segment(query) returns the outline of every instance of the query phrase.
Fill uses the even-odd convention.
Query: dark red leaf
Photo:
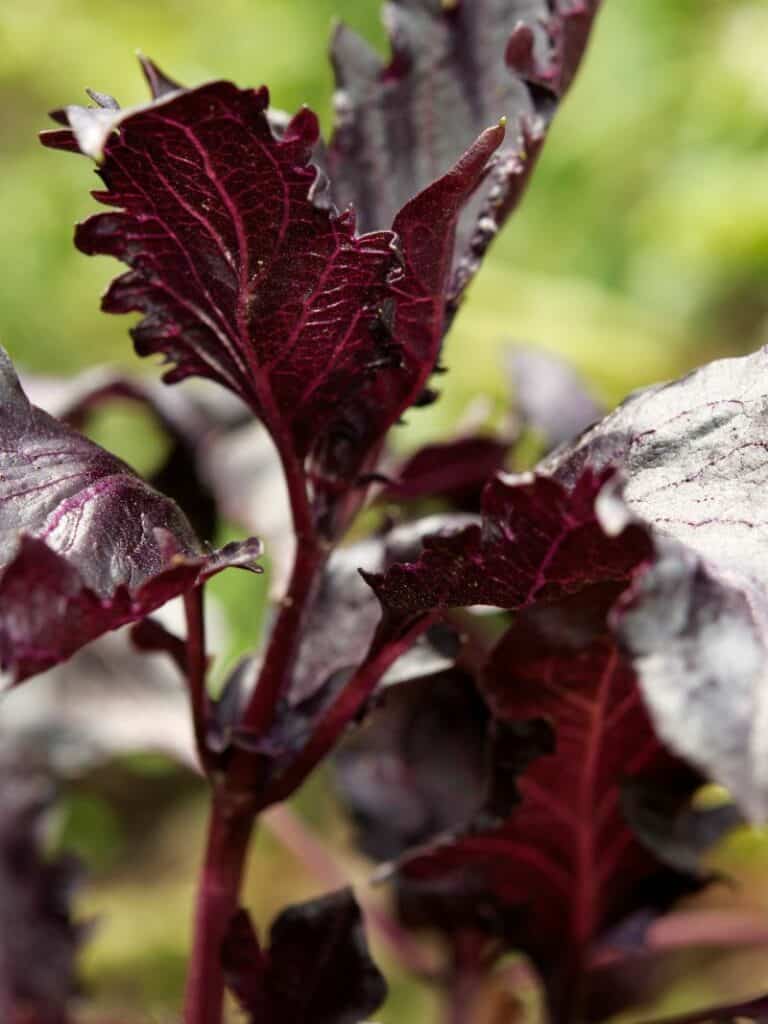
[[[632,658],[659,736],[675,751],[731,790],[742,808],[755,820],[765,820],[768,804],[762,722],[765,716],[764,682],[768,655],[765,475],[766,463],[765,429],[767,350],[744,357],[717,361],[673,383],[651,387],[636,394],[567,447],[562,447],[538,467],[539,477],[494,483],[489,489],[482,529],[472,528],[457,537],[427,539],[422,557],[413,565],[397,566],[370,581],[396,620],[422,614],[425,608],[462,603],[490,603],[511,608],[572,591],[601,579],[628,580],[634,570],[653,565],[614,622]],[[599,513],[595,511],[596,483],[613,471],[617,475],[599,495]]]
[[[435,881],[458,870],[475,870],[500,904],[519,915],[514,944],[532,955],[541,968],[558,1013],[578,998],[591,945],[603,930],[648,898],[639,883],[660,865],[631,832],[622,812],[621,789],[623,780],[653,773],[669,777],[676,767],[655,736],[632,673],[605,627],[606,614],[620,587],[594,588],[587,601],[581,596],[553,608],[541,608],[521,614],[495,650],[484,677],[484,691],[496,716],[513,723],[544,719],[555,732],[555,752],[535,758],[516,782],[520,802],[501,826],[489,829],[476,825],[454,839],[404,858],[402,869],[407,880]]]
[[[269,948],[262,951],[247,914],[241,910],[235,917],[224,945],[223,956],[227,982],[253,1024],[274,1020],[286,1024],[361,1024],[381,1005],[386,995],[386,983],[368,954],[361,914],[351,890],[347,889],[284,910],[271,925]]]
[[[395,565],[384,574],[366,576],[386,610],[398,620],[422,614],[430,609],[481,604],[517,610],[541,601],[553,601],[603,581],[626,581],[635,569],[650,557],[652,549],[645,530],[632,524],[619,536],[607,536],[598,521],[594,503],[611,473],[598,474],[588,470],[565,486],[544,476],[498,477],[489,484],[484,494],[482,523],[449,537],[427,536],[420,559],[410,564]]]
[[[768,527],[765,502],[768,349],[743,357],[716,361],[677,381],[639,391],[570,446],[555,453],[540,467],[566,486],[573,486],[586,470],[598,473],[615,466],[622,483],[601,496],[603,525],[613,533],[637,518],[652,527],[656,538],[651,570],[640,579],[615,622],[623,643],[630,652],[659,736],[674,750],[730,789],[744,811],[755,821],[764,821],[768,812],[768,784],[765,771],[765,681],[768,662],[768,562],[766,558]]]
[[[519,201],[558,104],[572,80],[582,56],[599,0],[455,0],[397,0],[386,7],[386,22],[393,50],[386,65],[365,41],[343,25],[337,30],[331,47],[336,79],[336,127],[327,156],[334,195],[340,207],[352,203],[364,231],[389,223],[399,207],[445,171],[485,126],[507,116],[511,125],[509,142],[500,152],[493,172],[461,217],[453,262],[454,271],[449,300],[455,305],[497,231]]]
[[[0,669],[12,672],[16,683],[37,674],[68,658],[84,645],[105,632],[144,618],[171,599],[200,585],[211,576],[227,567],[238,566],[251,569],[262,548],[258,542],[239,544],[210,555],[187,556],[179,554],[167,533],[168,544],[163,555],[164,565],[138,585],[120,581],[120,576],[105,577],[105,588],[98,592],[87,583],[90,574],[83,574],[73,560],[59,553],[43,540],[22,534],[17,552],[0,574]]]
[[[216,508],[210,484],[200,465],[200,454],[213,430],[235,425],[249,413],[240,402],[215,388],[216,395],[226,398],[226,403],[214,403],[207,394],[200,394],[192,387],[169,389],[152,377],[133,376],[116,369],[101,366],[70,378],[50,377],[22,374],[22,384],[31,401],[46,412],[79,430],[86,429],[94,412],[114,402],[130,402],[146,409],[162,429],[168,440],[168,455],[148,480],[155,488],[175,501],[195,528],[196,535],[205,540],[213,539],[216,523]]]
[[[246,401],[266,423],[285,461],[309,471],[323,529],[333,532],[333,512],[326,507],[337,489],[348,489],[389,428],[420,393],[436,359],[443,328],[443,311],[456,221],[463,206],[485,174],[487,162],[503,139],[503,127],[486,130],[449,172],[410,201],[394,218],[393,230],[357,236],[352,214],[337,215],[326,200],[317,171],[309,162],[319,134],[315,115],[302,109],[277,137],[268,123],[268,91],[241,90],[223,81],[192,90],[172,91],[144,107],[123,111],[68,107],[66,114],[82,151],[103,159],[99,170],[107,188],[96,197],[120,211],[93,216],[78,228],[76,242],[84,252],[111,254],[132,267],[112,284],[103,301],[108,312],[142,311],[144,318],[132,332],[139,354],[161,353],[176,366],[165,376],[171,382],[196,373],[220,382]]]
[[[336,787],[356,826],[357,843],[366,855],[377,860],[392,860],[411,847],[421,844],[437,835],[460,828],[480,812],[487,794],[487,749],[490,715],[471,678],[454,670],[388,688],[360,728],[343,743],[334,760]]]

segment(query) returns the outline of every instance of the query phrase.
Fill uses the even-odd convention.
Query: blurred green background
[[[438,435],[478,392],[504,397],[498,357],[504,341],[523,341],[562,352],[583,370],[599,395],[611,403],[636,386],[673,375],[717,355],[751,350],[768,340],[768,7],[760,0],[607,0],[581,77],[559,115],[525,202],[493,250],[455,326],[445,355],[452,372],[440,381],[445,397],[430,410],[411,414],[408,443]],[[274,105],[289,110],[308,102],[329,126],[332,78],[325,54],[331,19],[341,17],[383,47],[377,0],[99,0],[1,0],[0,235],[0,340],[21,365],[45,372],[71,371],[105,359],[134,365],[125,319],[100,314],[97,298],[116,269],[110,261],[86,259],[71,245],[72,225],[95,207],[87,192],[97,182],[86,160],[43,150],[34,138],[52,107],[81,100],[85,86],[113,93],[125,105],[143,100],[145,90],[133,54],[140,48],[186,85],[225,76],[242,85],[269,84]],[[82,849],[96,880],[83,896],[83,911],[104,916],[87,956],[87,980],[96,1005],[139,1008],[138,1020],[164,1020],[176,1004],[183,973],[193,874],[199,850],[201,793],[185,783],[183,795],[159,802],[158,778],[169,779],[169,768],[151,764],[115,767],[118,780],[128,772],[139,792],[155,796],[156,814],[136,832],[120,799],[121,785],[101,778],[88,781],[70,796],[64,815],[65,835]],[[322,890],[267,836],[260,842],[249,895],[262,921],[282,903]],[[338,838],[339,858],[360,879],[365,871],[343,845],[344,830],[322,785],[313,785],[300,799],[300,812]],[[385,1024],[425,1020],[429,996],[398,984],[390,1005],[377,1016]],[[768,908],[768,876],[752,867],[749,904]],[[768,958],[743,968],[747,981],[768,980]],[[747,841],[752,865],[766,861],[760,836]],[[259,594],[242,589],[243,600],[258,605]],[[716,966],[707,965],[707,984],[717,984]]]

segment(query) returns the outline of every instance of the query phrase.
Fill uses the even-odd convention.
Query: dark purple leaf
[[[386,983],[368,954],[361,914],[351,890],[347,889],[287,909],[271,924],[269,948],[262,950],[247,914],[241,910],[233,920],[223,951],[226,980],[252,1024],[259,1024],[263,1021],[279,1021],[283,1024],[361,1024],[381,1005],[386,995]]]
[[[511,941],[533,957],[543,972],[553,1003],[561,1014],[578,997],[592,944],[605,928],[625,916],[649,897],[640,883],[658,869],[659,863],[631,832],[622,812],[621,783],[627,779],[650,774],[667,780],[679,769],[655,737],[632,671],[620,655],[605,626],[606,614],[621,587],[594,588],[586,603],[582,595],[553,608],[541,608],[521,614],[496,648],[484,677],[484,691],[494,713],[505,721],[516,724],[544,719],[555,732],[555,752],[537,757],[515,781],[519,802],[501,826],[489,829],[480,823],[450,840],[404,859],[401,869],[408,879],[434,882],[459,870],[475,870],[501,906],[518,913],[518,930]]]
[[[76,993],[75,958],[86,931],[73,921],[70,900],[79,871],[72,861],[64,858],[46,859],[43,854],[40,830],[42,816],[52,801],[50,787],[42,778],[20,773],[4,763],[0,780],[0,1020],[33,1024],[66,1024],[67,1008]]]
[[[437,674],[402,685],[387,688],[360,728],[342,745],[334,761],[336,787],[356,826],[358,844],[366,855],[377,860],[390,860],[439,834],[460,828],[480,812],[487,793],[487,743],[490,724],[489,714],[472,680],[459,671]]]
[[[447,170],[485,126],[507,116],[511,126],[509,143],[499,151],[493,173],[461,216],[457,237],[450,302],[455,305],[491,241],[521,197],[552,118],[579,65],[600,0],[454,0],[396,0],[384,9],[393,52],[386,65],[365,41],[343,25],[337,29],[331,50],[336,76],[336,127],[327,158],[336,202],[342,207],[352,202],[363,231],[387,224],[406,201]]]
[[[0,666],[20,680],[60,662],[101,633],[145,617],[172,597],[196,586],[228,565],[251,566],[261,547],[253,540],[205,555],[179,507],[137,477],[124,463],[30,404],[20,386],[10,361],[4,351],[0,359],[0,629]]]
[[[628,580],[633,569],[656,563],[640,583],[624,617],[616,617],[623,642],[633,656],[643,692],[660,736],[670,747],[732,790],[741,807],[755,820],[765,819],[767,792],[762,722],[768,706],[763,696],[768,635],[765,478],[766,474],[765,419],[768,352],[763,350],[747,357],[717,361],[678,381],[640,391],[568,447],[561,448],[541,464],[533,481],[497,482],[489,487],[483,527],[450,539],[428,538],[421,559],[411,566],[397,566],[372,582],[384,604],[399,618],[420,615],[426,607],[479,602],[511,607],[553,597],[601,579]],[[618,474],[601,493],[595,513],[596,483],[612,472]],[[644,532],[650,527],[657,538],[653,545]]]
[[[152,61],[140,54],[139,59],[141,68],[150,90],[153,99],[159,99],[182,89],[181,85],[169,77]]]
[[[616,467],[623,482],[601,498],[603,523],[612,532],[638,518],[650,525],[658,536],[653,567],[639,582],[617,623],[622,641],[633,656],[643,692],[660,736],[672,748],[729,789],[750,818],[763,821],[768,813],[768,775],[763,723],[768,712],[765,690],[768,638],[767,560],[768,506],[765,502],[768,352],[764,349],[746,357],[716,361],[675,382],[638,392],[569,447],[553,454],[541,468],[569,487],[587,470],[599,473],[607,466]]]
[[[335,759],[336,787],[356,826],[357,844],[371,858],[392,860],[416,846],[465,828],[470,821],[474,828],[491,827],[518,802],[517,780],[531,759],[551,750],[552,735],[546,723],[493,723],[470,675],[456,669],[386,689],[359,729],[341,747]],[[505,909],[490,891],[481,871],[463,866],[434,880],[396,876],[394,896],[399,918],[407,927],[437,931],[453,946],[467,930],[482,934],[490,944],[510,931]]]
[[[173,597],[199,586],[222,569],[235,566],[251,569],[262,548],[256,541],[231,546],[211,555],[186,556],[180,554],[172,543],[162,552],[161,567],[138,585],[123,582],[117,570],[110,580],[105,574],[103,593],[92,588],[73,560],[60,554],[44,541],[22,534],[17,552],[0,576],[0,669],[12,673],[16,682],[20,682],[65,660],[86,644],[108,631],[146,617]]]
[[[99,170],[107,188],[96,197],[120,211],[93,216],[78,228],[76,242],[84,252],[115,255],[133,268],[113,283],[103,302],[109,312],[141,311],[145,317],[132,332],[139,354],[161,353],[176,366],[165,376],[171,382],[193,374],[215,379],[241,397],[266,423],[285,461],[308,468],[324,530],[334,531],[327,505],[337,489],[347,490],[388,429],[420,393],[436,359],[443,327],[443,306],[457,216],[484,174],[489,159],[503,139],[503,127],[488,129],[445,176],[410,201],[395,217],[391,231],[357,236],[352,214],[337,215],[325,200],[317,171],[309,162],[318,136],[317,118],[305,108],[275,137],[267,117],[268,91],[239,90],[229,83],[217,82],[192,90],[171,92],[141,108],[119,112],[67,107],[68,122],[84,151],[103,159]]]
[[[213,430],[224,426],[231,427],[249,413],[235,398],[223,408],[215,407],[207,395],[200,394],[191,388],[170,389],[152,378],[130,376],[118,370],[104,367],[88,371],[71,378],[51,378],[21,374],[22,384],[31,401],[46,412],[79,430],[86,428],[93,412],[116,401],[132,402],[148,410],[169,439],[169,453],[149,481],[156,489],[174,499],[193,525],[198,536],[207,540],[214,536],[216,521],[216,507],[209,483],[199,464],[200,454]],[[216,389],[217,396],[227,396],[226,392]]]
[[[431,609],[482,604],[517,610],[541,601],[553,601],[603,581],[626,581],[635,569],[650,557],[651,547],[644,529],[631,525],[618,537],[608,537],[598,521],[595,502],[610,474],[587,471],[564,485],[544,476],[499,477],[488,484],[484,495],[482,524],[450,536],[427,536],[420,559],[410,564],[395,565],[383,575],[366,575],[386,610],[398,620],[420,615]]]

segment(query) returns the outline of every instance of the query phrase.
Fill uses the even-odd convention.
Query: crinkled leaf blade
[[[335,212],[310,161],[318,133],[316,117],[302,109],[278,135],[269,124],[267,90],[240,90],[224,81],[189,90],[166,91],[146,106],[124,111],[67,107],[68,121],[84,152],[93,152],[87,138],[96,117],[104,144],[99,172],[107,187],[96,198],[119,209],[90,218],[78,228],[76,242],[84,252],[114,255],[132,268],[114,281],[103,300],[106,311],[145,314],[132,332],[139,354],[159,353],[175,366],[165,376],[169,382],[194,374],[216,380],[244,399],[266,423],[285,462],[310,474],[314,494],[347,490],[388,429],[419,394],[437,359],[455,226],[460,210],[484,175],[489,158],[502,140],[503,128],[486,130],[452,169],[404,206],[389,229],[357,236],[353,214]],[[111,116],[108,132],[101,123]]]
[[[598,0],[569,3],[564,0],[461,0],[451,4],[433,0],[395,0],[385,6],[385,19],[393,52],[385,64],[364,40],[343,25],[335,33],[331,52],[336,78],[336,126],[328,151],[328,164],[335,198],[340,207],[352,203],[365,230],[388,223],[397,209],[450,166],[485,126],[505,117],[510,121],[510,140],[499,152],[494,171],[461,218],[455,252],[451,302],[456,302],[500,226],[519,201],[556,109],[571,82],[584,52]]]
[[[554,731],[554,748],[534,759],[515,781],[518,802],[500,826],[488,827],[479,822],[465,832],[403,860],[406,879],[423,882],[451,876],[458,870],[476,872],[498,903],[517,915],[517,925],[509,940],[537,960],[554,1003],[560,1013],[578,997],[591,945],[604,929],[644,903],[647,895],[639,883],[659,868],[658,862],[632,833],[624,817],[621,802],[621,781],[638,776],[670,777],[676,766],[655,736],[629,664],[622,657],[604,622],[618,588],[611,584],[552,608],[539,608],[522,613],[495,650],[484,677],[484,692],[495,714],[511,724],[544,719]],[[687,780],[691,773],[680,767]]]
[[[631,525],[618,537],[607,536],[598,520],[595,503],[610,474],[587,471],[566,485],[544,476],[497,477],[485,488],[482,523],[450,536],[428,535],[418,561],[393,566],[384,574],[366,576],[386,610],[397,619],[417,616],[435,608],[477,605],[491,605],[512,610],[524,608],[540,601],[552,601],[600,582],[626,580],[651,554],[650,542],[643,528]]]
[[[768,639],[766,611],[768,511],[764,493],[768,470],[765,436],[768,428],[768,349],[747,356],[715,361],[677,381],[639,391],[571,445],[556,452],[540,467],[568,487],[586,471],[599,473],[611,465],[621,477],[620,486],[605,494],[601,515],[607,530],[622,530],[632,519],[645,521],[657,536],[651,569],[639,582],[616,621],[622,641],[634,659],[643,691],[660,735],[670,747],[732,790],[743,809],[757,821],[768,815],[768,781],[764,749]]]

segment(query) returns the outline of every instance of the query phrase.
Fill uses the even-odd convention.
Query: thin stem
[[[327,552],[317,544],[308,542],[298,545],[293,569],[286,594],[282,600],[279,613],[271,635],[257,684],[241,723],[245,730],[260,735],[267,730],[272,721],[276,707],[287,681],[297,651],[302,622],[319,573],[327,557]]]
[[[408,650],[438,617],[435,613],[420,618],[398,639],[384,639],[381,631],[373,638],[369,654],[316,725],[309,741],[296,759],[270,790],[268,796],[270,804],[285,799],[298,788],[311,772],[335,745],[344,730],[357,715],[371,695],[379,681],[395,660]]]
[[[197,751],[201,766],[205,771],[209,760],[207,746],[207,731],[209,716],[209,700],[206,687],[206,675],[207,665],[203,595],[203,588],[199,587],[183,595],[187,626],[186,659],[186,677],[190,697],[192,718]]]
[[[481,936],[469,932],[458,937],[454,951],[454,958],[449,980],[446,986],[441,1020],[443,1024],[472,1024],[478,996],[487,972],[487,965],[483,962],[482,951],[485,940]]]
[[[200,877],[194,927],[194,944],[185,996],[184,1024],[222,1024],[224,982],[221,958],[222,944],[232,918],[237,909],[240,883],[254,820],[253,807],[239,806],[214,793],[205,854]]]

